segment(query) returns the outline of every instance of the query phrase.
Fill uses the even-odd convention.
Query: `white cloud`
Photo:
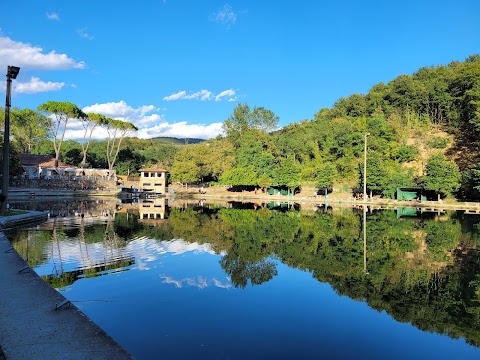
[[[196,124],[189,124],[186,122],[181,122],[170,124],[167,122],[163,122],[163,123],[147,128],[140,129],[137,133],[137,137],[146,139],[156,137],[166,137],[189,138],[194,138],[209,139],[214,138],[219,135],[223,134],[223,128],[222,130],[223,123],[213,123],[208,125]]]
[[[215,96],[211,91],[204,89],[200,90],[200,91],[189,94],[184,90],[178,92],[164,97],[163,100],[165,101],[188,100],[196,100],[205,101],[214,99],[219,102],[223,97],[231,96],[229,97],[235,97],[235,90],[231,89],[223,91]],[[235,101],[236,97],[232,100],[230,99],[227,101]]]
[[[161,116],[157,114],[147,116],[148,113],[155,111],[161,110],[152,105],[145,105],[138,108],[134,108],[126,104],[124,100],[117,102],[112,102],[101,104],[96,104],[83,108],[83,111],[87,113],[98,113],[113,118],[131,122],[140,127],[143,124],[147,124],[152,122],[161,120]]]
[[[235,92],[233,89],[229,89],[224,91],[223,91],[220,93],[215,97],[215,101],[221,101],[223,97],[229,97],[231,98],[227,101],[236,101]]]
[[[176,288],[182,288],[184,284],[185,284],[191,287],[196,287],[200,289],[203,289],[213,285],[219,288],[227,289],[227,290],[233,287],[230,280],[227,280],[227,282],[223,283],[219,280],[215,278],[209,279],[207,277],[203,276],[188,277],[180,279],[175,279],[174,277],[165,275],[158,275],[163,281],[163,283],[170,284],[174,284]]]
[[[203,89],[199,91],[190,95],[188,95],[184,98],[187,99],[198,99],[202,101],[209,100],[211,99],[213,94],[210,91]]]
[[[163,100],[168,101],[172,101],[177,100],[184,99],[186,95],[186,91],[180,91],[178,92],[164,97]]]
[[[0,68],[5,68],[9,65],[14,65],[23,68],[41,70],[56,70],[79,69],[83,69],[86,65],[83,61],[77,62],[69,57],[65,54],[59,54],[54,51],[48,53],[44,53],[42,48],[25,43],[14,41],[7,37],[0,36]]]
[[[88,106],[81,109],[86,113],[99,113],[111,118],[119,119],[131,122],[139,128],[134,136],[145,139],[156,137],[200,138],[203,139],[210,139],[223,134],[222,123],[213,123],[208,125],[198,124],[188,124],[186,121],[169,124],[159,112],[162,110],[152,105],[146,105],[135,108],[131,107],[123,100],[116,102],[112,102]],[[82,127],[72,124],[69,131],[65,135],[66,139],[81,139],[83,136]],[[93,139],[103,139],[107,138],[107,133],[102,129],[97,129],[93,135]]]
[[[140,129],[150,126],[154,126],[159,123],[164,121],[161,115],[157,113],[149,114],[161,110],[152,105],[144,105],[137,108],[130,107],[124,100],[117,102],[112,102],[88,106],[82,109],[86,113],[97,113],[102,114],[108,117],[131,122]]]
[[[49,20],[53,20],[60,21],[60,17],[58,13],[52,12],[54,13],[48,13],[47,11],[46,15]]]
[[[77,30],[78,35],[83,38],[90,40],[93,40],[94,38],[95,37],[87,32],[87,27],[80,29]]]
[[[237,14],[234,12],[229,4],[226,4],[220,9],[216,12],[212,13],[209,17],[210,21],[212,21],[221,24],[227,25],[228,27],[235,24],[237,19]]]
[[[45,82],[41,81],[38,77],[31,77],[30,82],[14,82],[14,92],[19,93],[31,94],[45,92],[53,91],[57,91],[63,88],[65,84],[64,82],[50,82],[52,81]]]

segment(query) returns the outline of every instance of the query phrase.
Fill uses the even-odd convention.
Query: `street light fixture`
[[[7,79],[6,90],[6,99],[5,114],[4,133],[3,156],[2,181],[2,192],[0,204],[0,215],[5,215],[7,210],[8,195],[9,175],[9,161],[10,153],[9,149],[10,123],[11,90],[11,85],[12,79],[16,79],[21,67],[12,66],[8,66],[6,75]]]

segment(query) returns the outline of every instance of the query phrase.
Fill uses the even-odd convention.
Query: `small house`
[[[56,162],[54,156],[50,155],[22,154],[19,154],[19,158],[21,165],[25,172],[24,176],[31,179],[38,178],[54,178],[75,175],[76,167],[68,165],[60,161]]]

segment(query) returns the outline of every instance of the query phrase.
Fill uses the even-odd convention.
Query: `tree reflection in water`
[[[222,254],[220,265],[236,287],[242,288],[259,285],[269,281],[277,275],[276,260],[291,267],[310,272],[319,282],[329,283],[338,294],[366,302],[371,307],[379,311],[385,311],[398,321],[410,323],[423,330],[447,335],[453,338],[464,337],[469,344],[480,347],[480,239],[478,230],[479,216],[459,213],[435,214],[413,214],[417,217],[398,217],[396,211],[375,211],[366,215],[367,232],[363,227],[364,212],[350,209],[335,209],[329,212],[301,211],[294,207],[277,211],[266,207],[243,206],[238,208],[202,207],[169,208],[168,221],[159,222],[157,226],[144,225],[134,213],[117,213],[113,221],[90,226],[88,231],[80,227],[82,242],[87,243],[103,241],[110,250],[123,248],[133,238],[146,237],[160,241],[180,238],[190,243],[209,244],[216,253]],[[53,245],[65,240],[61,233],[56,233],[52,242],[52,229],[37,232],[34,240],[28,231],[20,231],[15,235],[14,245],[32,267],[46,262],[47,258],[42,251],[46,244]],[[119,262],[110,262],[110,266],[127,267],[133,259],[121,258]],[[78,274],[64,273],[69,282],[74,281]],[[63,282],[56,280],[55,286],[61,286]],[[97,267],[98,272],[104,271],[106,267]]]

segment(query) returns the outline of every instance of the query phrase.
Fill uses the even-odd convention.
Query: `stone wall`
[[[93,177],[75,177],[77,178],[51,179],[13,179],[10,183],[10,187],[15,188],[43,189],[60,190],[112,190],[117,188],[117,181],[100,177],[97,178]]]

